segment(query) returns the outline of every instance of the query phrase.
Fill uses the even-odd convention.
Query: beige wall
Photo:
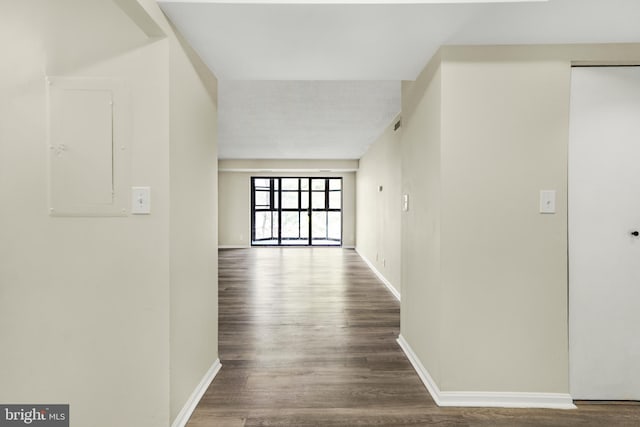
[[[441,161],[440,157],[441,127],[440,107],[441,101],[441,73],[439,61],[435,60],[423,72],[415,83],[403,82],[402,176],[402,194],[409,195],[409,210],[402,213],[402,275],[401,334],[407,340],[435,381],[439,383],[440,371],[442,322],[441,317],[440,229],[441,215],[440,205],[441,193]],[[421,95],[414,99],[415,92]]]
[[[445,47],[416,82],[403,84],[404,124],[403,138],[403,191],[411,194],[411,209],[403,220],[403,268],[402,333],[442,391],[482,391],[568,393],[567,282],[567,231],[566,190],[570,69],[572,61],[597,63],[634,62],[640,60],[640,49],[632,44],[611,46]],[[539,190],[556,189],[558,212],[554,215],[538,214]]]
[[[251,196],[250,177],[255,176],[302,176],[343,177],[343,247],[355,247],[355,172],[336,173],[324,172],[305,172],[301,169],[301,172],[280,172],[275,168],[272,172],[219,172],[218,185],[219,203],[218,243],[220,247],[231,246],[250,247],[251,215]],[[296,169],[303,168],[303,164],[299,163]],[[265,169],[270,163],[265,163]]]
[[[401,181],[401,151],[400,138],[401,130],[394,131],[394,125],[398,120],[394,120],[360,160],[356,178],[356,246],[358,253],[372,264],[399,293],[401,281]],[[382,185],[382,191],[378,190]]]
[[[211,147],[202,147],[216,135],[210,125],[193,131],[176,126],[180,119],[174,108],[196,102],[195,109],[208,115],[212,106],[202,107],[202,97],[183,60],[176,62],[176,44],[167,39],[150,40],[114,2],[95,0],[15,0],[0,3],[0,44],[6,66],[0,69],[0,195],[3,199],[0,215],[0,339],[4,344],[0,357],[0,402],[71,403],[71,425],[94,426],[132,425],[153,427],[170,425],[170,401],[184,401],[184,391],[174,392],[174,383],[192,391],[208,366],[195,378],[183,367],[191,362],[200,370],[204,363],[171,359],[176,337],[170,338],[170,331],[177,331],[178,340],[186,327],[172,325],[172,288],[189,284],[204,297],[215,296],[215,267],[202,268],[201,259],[215,255],[214,245],[198,242],[190,255],[196,255],[194,279],[176,272],[180,243],[170,234],[171,225],[185,230],[188,215],[177,213],[171,192],[193,178],[185,176],[186,157],[215,153]],[[46,75],[112,78],[123,80],[129,89],[132,117],[130,184],[152,187],[152,214],[148,216],[102,217],[52,217],[48,215],[47,172]],[[193,166],[200,177],[208,174],[211,180],[204,205],[208,212],[196,215],[199,225],[215,231],[215,160],[205,167],[203,160]],[[203,328],[196,332],[206,344],[209,367],[217,355],[214,347],[216,324],[214,314],[202,319]],[[170,63],[184,72],[189,92],[182,100],[170,93]],[[178,141],[184,141],[185,159],[170,158]],[[177,366],[186,380],[170,378],[170,369]],[[154,1],[144,3],[160,18],[161,14]],[[214,289],[202,290],[205,282]],[[215,310],[215,298],[208,309]]]
[[[218,222],[218,246],[239,246],[250,247],[251,226],[250,181],[251,173],[227,172],[218,172],[219,213]]]
[[[207,67],[179,35],[175,34],[154,0],[145,2],[147,9],[168,35],[170,52],[169,73],[170,117],[170,296],[170,419],[174,420],[207,372],[218,358],[217,220],[217,80]]]
[[[567,160],[570,67],[567,61],[537,59],[532,60],[472,61],[449,59],[443,50],[442,148],[442,211],[441,234],[442,283],[444,288],[442,346],[441,390],[568,392],[566,164]],[[558,212],[554,215],[540,215],[539,210],[539,190],[556,189]]]

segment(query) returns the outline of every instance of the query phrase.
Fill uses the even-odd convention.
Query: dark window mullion
[[[274,221],[273,211],[275,207],[274,200],[274,179],[270,177],[269,181],[270,185],[269,188],[269,192],[270,214],[270,225],[271,223],[270,232],[270,238],[273,239],[274,235]]]
[[[274,179],[270,179],[269,198],[270,207],[273,208],[275,207],[274,202]]]
[[[252,208],[251,219],[251,240],[252,244],[255,240],[256,242],[255,229],[255,178],[251,177],[251,204]]]
[[[307,179],[308,204],[307,208],[308,224],[308,235],[307,244],[312,245],[312,208],[312,181],[310,177],[305,179]]]
[[[282,245],[282,214],[281,216],[282,210],[282,178],[277,178],[278,182],[278,208],[277,212],[278,218],[278,245]]]
[[[328,241],[329,239],[328,235],[329,227],[329,214],[328,216],[330,206],[329,197],[330,179],[326,179],[325,184],[325,234],[324,238]]]
[[[302,238],[301,237],[301,216],[302,204],[301,206],[302,198],[302,194],[301,183],[302,179],[298,177],[298,239]]]
[[[325,179],[325,209],[327,209],[328,211],[329,205],[329,179]]]

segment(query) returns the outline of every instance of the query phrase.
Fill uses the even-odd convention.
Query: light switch
[[[548,214],[552,214],[556,213],[556,190],[540,190],[540,213]]]
[[[409,196],[408,194],[404,194],[402,198],[402,209],[405,213],[406,212],[409,210]]]
[[[150,187],[132,187],[132,199],[131,214],[151,214],[151,207],[150,200],[151,192]]]

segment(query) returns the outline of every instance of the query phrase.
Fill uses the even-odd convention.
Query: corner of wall
[[[442,96],[441,55],[439,51],[425,68],[416,81],[403,83],[403,123],[401,139],[402,155],[401,167],[402,173],[401,194],[408,196],[408,210],[402,213],[401,220],[402,228],[401,235],[402,281],[401,334],[427,368],[436,384],[440,382],[441,322],[441,305],[442,301],[441,286],[440,244],[441,204],[441,122]]]
[[[417,106],[421,101],[427,89],[431,83],[442,63],[442,54],[443,48],[440,48],[417,77],[415,81],[402,81],[402,113],[403,121],[407,122],[411,120]]]
[[[168,39],[169,101],[169,183],[170,187],[169,266],[170,270],[169,345],[169,401],[170,419],[177,425],[185,423],[207,385],[219,369],[218,352],[217,291],[217,143],[217,78],[166,18],[156,2],[151,0],[130,0],[139,5],[158,28],[162,30]]]

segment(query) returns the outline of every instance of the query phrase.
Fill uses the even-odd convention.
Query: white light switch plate
[[[548,214],[552,214],[556,213],[556,190],[540,190],[540,213]]]
[[[151,214],[151,203],[150,199],[151,193],[150,187],[132,187],[131,214]]]
[[[404,194],[402,198],[402,210],[406,212],[409,210],[409,196],[408,194]]]

